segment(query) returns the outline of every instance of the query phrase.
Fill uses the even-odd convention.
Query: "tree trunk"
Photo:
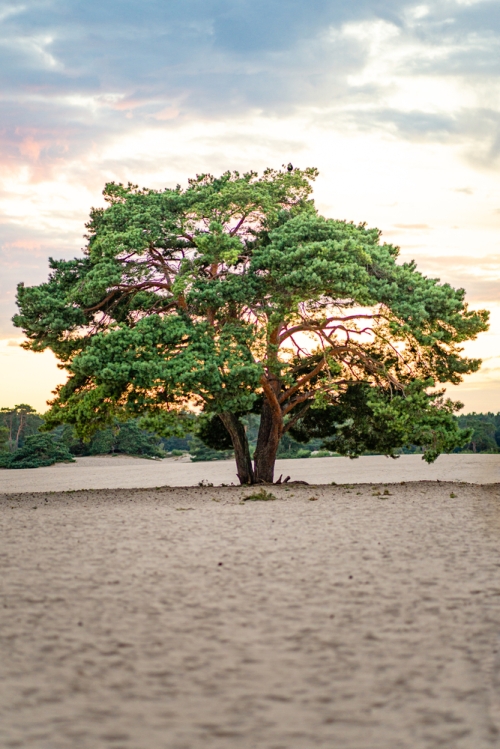
[[[231,438],[234,450],[237,467],[237,474],[241,484],[254,484],[254,475],[245,428],[239,419],[232,412],[225,412],[219,415]]]
[[[267,399],[265,397],[263,404],[261,419],[254,459],[254,479],[255,483],[273,483],[274,477],[274,468],[278,449],[282,433],[282,424],[281,419],[278,420],[272,411]]]
[[[21,434],[23,426],[23,413],[21,412],[19,416],[19,423],[16,436],[15,443],[16,450],[18,449],[19,445],[19,441]]]

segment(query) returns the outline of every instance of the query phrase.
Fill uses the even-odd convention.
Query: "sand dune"
[[[0,746],[33,749],[436,749],[484,749],[500,745],[500,486],[409,483],[395,486],[273,487],[276,502],[244,502],[248,488],[211,488],[12,494],[0,496],[0,554],[3,606],[0,620],[2,677],[0,689]],[[55,470],[69,477],[71,466]]]
[[[190,463],[188,458],[154,461],[122,456],[114,457],[100,456],[80,458],[74,464],[59,464],[45,468],[21,470],[0,470],[0,492],[62,491],[66,490],[151,487],[164,486],[191,486],[203,481],[216,485],[238,483],[234,460],[205,463]],[[428,465],[418,456],[402,456],[396,460],[381,456],[365,457],[354,460],[346,458],[320,458],[296,460],[281,460],[277,462],[275,478],[290,476],[296,480],[304,480],[314,484],[387,482],[431,480],[450,481],[464,481],[472,483],[491,483],[500,482],[500,455],[441,455],[433,465]]]

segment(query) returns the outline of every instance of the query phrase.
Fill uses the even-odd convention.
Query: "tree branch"
[[[333,322],[339,322],[343,323],[350,320],[365,319],[371,319],[386,318],[386,315],[376,313],[378,314],[359,314],[340,317],[332,317],[328,318],[322,322],[308,321],[295,326],[284,331],[280,337],[280,344],[282,342],[295,333],[309,331],[318,332],[328,328],[328,326]]]
[[[283,433],[285,433],[291,429],[297,422],[310,408],[310,404],[306,402],[306,404],[303,408],[299,410],[297,414],[284,425],[283,429]]]
[[[237,224],[229,233],[231,237],[235,235],[238,230],[239,230],[249,214],[247,212],[245,215],[244,213],[240,220]]]
[[[279,403],[281,404],[292,396],[305,384],[318,374],[325,365],[326,361],[325,359],[322,359],[310,373],[299,379],[296,385],[286,391],[280,396]]]

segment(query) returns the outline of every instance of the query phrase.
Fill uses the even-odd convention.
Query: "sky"
[[[103,184],[112,180],[158,188],[175,186],[198,173],[278,167],[289,162],[299,167],[316,166],[320,171],[314,194],[320,213],[333,218],[363,221],[382,230],[384,239],[401,247],[401,260],[415,259],[421,272],[466,289],[470,306],[491,310],[491,330],[466,345],[466,353],[483,358],[482,370],[446,392],[465,405],[464,411],[500,411],[500,5],[499,0],[434,0],[430,5],[401,0],[109,0],[30,0],[0,3],[0,407],[27,401],[42,412],[54,386],[65,379],[51,353],[37,354],[21,350],[22,332],[12,326],[17,282],[34,285],[47,279],[47,257],[71,258],[84,246],[84,225],[91,207],[101,205]]]

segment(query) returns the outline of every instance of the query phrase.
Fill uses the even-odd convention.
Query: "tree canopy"
[[[185,412],[202,411],[215,424],[221,419],[234,448],[241,483],[272,482],[276,454],[282,436],[291,430],[305,438],[321,421],[339,451],[355,456],[364,444],[380,446],[388,454],[410,441],[423,445],[427,459],[434,459],[441,451],[463,444],[469,435],[458,428],[453,414],[459,407],[432,389],[448,382],[459,383],[463,376],[478,369],[481,361],[463,356],[462,343],[487,329],[488,312],[468,309],[464,291],[420,274],[414,262],[397,263],[399,248],[382,242],[380,230],[319,216],[311,198],[315,169],[266,170],[263,174],[228,172],[221,176],[201,175],[189,181],[187,188],[156,190],[110,183],[103,192],[108,207],[91,210],[84,256],[69,260],[50,260],[50,280],[36,287],[18,286],[19,313],[13,320],[28,336],[27,348],[38,352],[50,347],[70,374],[68,382],[58,389],[46,419],[47,428],[70,422],[84,438],[120,419],[142,416],[148,426],[163,434],[179,428]],[[253,464],[241,418],[250,412],[261,414]]]
[[[24,442],[27,437],[36,433],[43,422],[41,415],[37,413],[35,409],[27,404],[23,403],[14,406],[13,408],[4,407],[0,408],[0,433],[6,435],[7,447],[11,452],[23,446]]]
[[[8,444],[9,432],[7,428],[8,427],[4,427],[0,426],[0,453],[8,450]]]
[[[0,468],[17,469],[35,468],[49,466],[59,462],[73,462],[74,458],[65,446],[48,434],[33,434],[27,437],[22,447],[11,453],[3,453],[0,457]]]
[[[470,435],[469,442],[465,445],[465,449],[472,452],[498,452],[500,445],[500,413],[495,414],[491,413],[482,414],[473,412],[475,413],[461,414],[458,418],[458,422],[460,427],[469,431]]]

